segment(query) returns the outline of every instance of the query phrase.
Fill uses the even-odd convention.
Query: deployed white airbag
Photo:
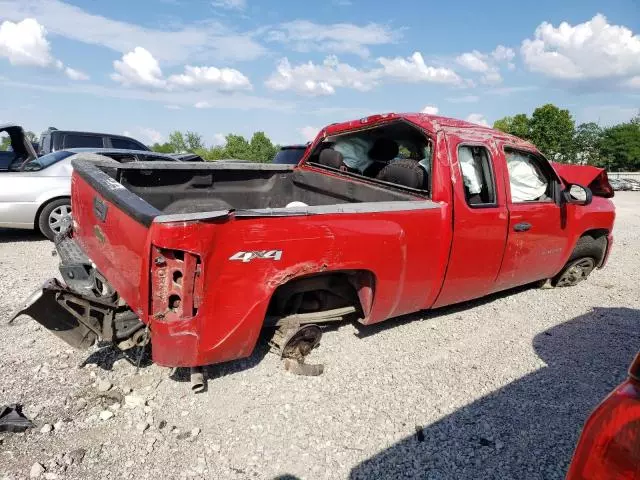
[[[361,173],[374,162],[369,158],[368,153],[374,143],[367,138],[357,137],[338,139],[332,149],[339,152],[343,155],[343,163],[348,167],[357,170]]]
[[[528,155],[515,152],[506,152],[510,182],[512,202],[521,202],[538,200],[544,195],[547,189],[547,180],[539,170],[533,159]]]
[[[458,157],[463,176],[464,185],[466,186],[470,195],[480,194],[483,184],[483,175],[481,162],[476,160],[473,156],[472,148],[468,147],[460,147]]]

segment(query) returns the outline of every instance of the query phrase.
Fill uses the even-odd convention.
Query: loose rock
[[[105,379],[100,379],[98,382],[97,386],[97,390],[100,392],[105,392],[109,391],[112,387],[112,383],[109,380]]]
[[[46,434],[47,433],[51,433],[49,432],[53,431],[53,427],[51,424],[45,423],[40,430],[40,433]]]
[[[41,477],[41,476],[45,471],[45,469],[43,465],[39,463],[34,463],[31,468],[30,470],[29,477],[32,479],[36,479]]]
[[[99,418],[104,421],[111,419],[113,416],[114,418],[114,414],[112,411],[108,410],[104,410],[99,414]]]

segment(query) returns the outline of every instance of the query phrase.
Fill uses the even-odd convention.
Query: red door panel
[[[495,286],[495,291],[501,290],[552,277],[562,268],[565,259],[569,241],[566,222],[563,218],[562,210],[557,201],[512,202],[508,169],[504,168],[504,181],[506,188],[509,213],[509,223],[507,243],[501,270]],[[550,182],[561,182],[551,169],[545,172]],[[548,165],[545,159],[538,157],[541,166]],[[500,154],[504,157],[504,145],[500,145]]]
[[[462,136],[447,134],[447,145],[452,165],[451,172],[453,188],[454,219],[453,224],[453,239],[448,268],[442,290],[433,307],[439,307],[483,296],[494,290],[494,282],[500,269],[507,235],[508,215],[503,180],[503,165],[497,160],[497,150],[492,140],[480,140],[467,141]],[[463,177],[458,159],[458,152],[461,145],[483,146],[487,149],[490,156],[489,160],[493,167],[493,179],[495,186],[496,201],[494,205],[470,206],[466,200]]]

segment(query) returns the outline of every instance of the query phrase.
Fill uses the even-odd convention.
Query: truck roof
[[[536,149],[534,145],[520,138],[489,127],[462,120],[437,115],[433,115],[422,113],[385,113],[383,114],[378,114],[356,120],[331,124],[322,131],[327,135],[335,135],[358,128],[365,128],[369,126],[373,126],[395,120],[405,120],[433,133],[440,131],[447,131],[452,132],[463,129],[468,133],[477,134],[481,136],[489,135],[503,139],[515,144],[533,149]]]

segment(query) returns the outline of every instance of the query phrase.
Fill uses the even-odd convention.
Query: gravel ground
[[[589,412],[623,376],[640,344],[640,234],[640,193],[617,192],[616,244],[607,268],[577,287],[547,290],[523,288],[459,306],[390,321],[384,326],[361,328],[348,324],[327,332],[311,358],[326,365],[321,377],[298,377],[285,372],[276,356],[268,353],[264,339],[250,359],[208,368],[208,391],[198,395],[191,394],[187,376],[180,371],[170,378],[168,369],[152,365],[139,370],[108,347],[90,352],[74,351],[25,316],[7,327],[8,314],[45,279],[56,274],[57,258],[51,256],[52,244],[31,233],[0,231],[0,404],[20,402],[37,427],[23,434],[0,434],[0,478],[92,479],[149,478],[311,479],[480,478],[563,478],[580,429]]]

